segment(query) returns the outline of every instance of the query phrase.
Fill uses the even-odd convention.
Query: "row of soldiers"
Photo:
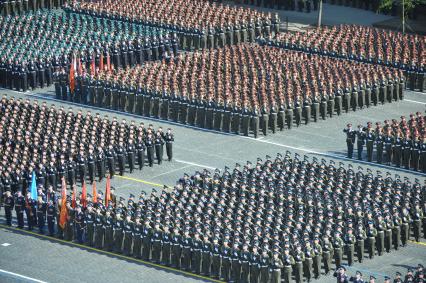
[[[355,170],[321,160],[304,158],[287,152],[285,156],[278,154],[275,160],[267,155],[265,161],[259,158],[256,163],[238,164],[232,169],[197,172],[191,176],[185,174],[173,189],[166,188],[160,193],[153,192],[149,197],[142,193],[137,200],[131,193],[127,202],[122,198],[104,203],[101,195],[97,196],[96,201],[90,198],[80,206],[73,203],[73,198],[67,197],[68,219],[65,227],[56,226],[56,231],[67,240],[76,240],[97,248],[112,251],[225,281],[258,282],[291,282],[293,277],[297,282],[321,277],[323,267],[326,275],[333,269],[332,262],[337,266],[342,266],[344,255],[350,266],[357,260],[363,263],[366,250],[369,258],[399,249],[414,235],[415,241],[426,237],[426,185],[422,185],[418,179],[412,182],[406,178],[402,180],[396,175],[394,180],[389,173],[383,176],[379,171],[375,177],[371,171]]]
[[[0,0],[0,15],[5,16],[11,15],[14,16],[22,14],[29,11],[36,11],[40,9],[49,9],[60,8],[64,4],[65,0]]]
[[[36,101],[8,99],[4,96],[0,103],[1,109],[0,116],[1,120],[0,131],[0,192],[10,190],[14,193],[28,187],[31,183],[32,172],[35,172],[37,184],[45,189],[50,185],[55,189],[62,178],[66,179],[68,184],[72,186],[78,181],[82,183],[88,179],[92,184],[98,176],[100,181],[107,174],[112,177],[117,173],[123,175],[127,169],[131,172],[137,168],[141,171],[145,165],[153,166],[154,162],[161,165],[165,154],[170,162],[173,156],[173,149],[174,135],[170,128],[165,131],[160,127],[156,131],[151,124],[146,129],[143,123],[137,125],[133,120],[129,123],[125,120],[119,121],[115,118],[101,117],[97,112],[94,116],[90,111],[84,115],[82,111],[74,112],[71,108],[67,111],[62,107],[57,109],[53,105],[49,108],[45,102],[40,104]]]
[[[319,0],[233,0],[237,4],[241,4],[261,6],[272,9],[277,9],[281,10],[281,9],[293,11],[305,12],[309,13],[313,10],[318,10],[319,6]]]
[[[99,18],[81,14],[50,11],[44,11],[35,13],[28,13],[19,17],[0,17],[0,87],[23,91],[51,85],[53,73],[63,68],[68,75],[69,65],[76,55],[82,64],[94,74],[97,68],[112,67],[123,68],[137,64],[141,64],[149,60],[158,60],[170,54],[176,55],[178,51],[178,39],[175,34],[170,34],[166,30],[129,22]]]
[[[348,149],[348,158],[352,158],[355,143],[357,147],[358,160],[362,160],[364,147],[366,148],[366,157],[368,162],[375,160],[380,164],[384,163],[388,165],[394,164],[395,166],[422,172],[426,174],[426,132],[425,128],[426,122],[425,117],[420,111],[415,114],[410,114],[410,118],[407,122],[405,116],[401,116],[401,120],[399,122],[394,118],[391,123],[389,120],[385,120],[383,125],[377,121],[375,129],[370,121],[366,126],[359,125],[357,130],[353,129],[350,123],[344,131],[346,135],[346,141]],[[374,158],[374,146],[377,150]]]
[[[275,40],[270,41],[271,45],[289,49],[302,51],[317,54],[382,65],[393,67],[403,70],[407,81],[407,88],[414,90],[426,91],[426,37],[418,34],[402,34],[401,32],[384,30],[376,28],[354,25],[338,25],[340,26],[322,27],[318,29],[313,29],[306,32],[284,33],[280,33]]]
[[[256,10],[215,3],[209,1],[183,0],[168,2],[156,0],[144,1],[140,0],[136,1],[131,0],[121,1],[114,0],[109,2],[97,1],[72,1],[65,6],[66,10],[114,19],[126,20],[159,27],[167,29],[177,33],[180,40],[180,47],[184,50],[192,51],[207,48],[213,48],[236,44],[243,42],[254,42],[257,37],[275,35],[279,30],[280,20],[278,15],[273,16]]]
[[[65,75],[56,79],[56,96],[60,98],[86,104],[179,122],[203,128],[246,135],[253,134],[256,138],[262,130],[264,135],[302,124],[303,119],[305,124],[348,111],[399,100],[403,98],[404,79],[401,71],[380,66],[349,61],[253,44],[243,44],[234,46],[188,54],[180,54],[161,61],[152,62],[129,69],[120,69],[113,72],[105,71],[93,76],[86,72],[76,77],[75,93],[71,93],[67,88],[68,83]]]
[[[416,268],[408,268],[406,274],[403,276],[398,270],[395,274],[393,282],[389,276],[384,276],[384,283],[425,283],[425,270],[423,264],[418,264]],[[373,275],[370,275],[368,282],[363,279],[363,275],[360,271],[356,271],[355,276],[350,276],[346,273],[347,269],[343,266],[335,271],[334,275],[337,279],[337,283],[347,283],[351,282],[360,283],[375,283],[377,278]]]

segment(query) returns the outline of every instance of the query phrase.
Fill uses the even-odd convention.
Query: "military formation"
[[[392,282],[390,276],[384,276],[383,281],[378,281],[380,282],[389,283],[393,282],[394,283],[423,283],[426,281],[425,276],[426,270],[422,264],[418,264],[416,268],[408,268],[407,273],[403,276],[400,272],[396,272]],[[364,280],[363,275],[360,271],[356,271],[355,276],[350,276],[345,272],[347,271],[345,267],[339,267],[334,274],[337,279],[337,283],[347,283],[351,282],[360,283],[375,283],[377,279],[374,275],[370,275],[369,280]]]
[[[280,19],[277,15],[273,16],[253,9],[233,7],[210,1],[184,0],[170,1],[151,0],[147,1],[143,0],[116,0],[107,2],[103,1],[72,1],[64,6],[66,10],[114,19],[126,20],[163,28],[170,30],[178,34],[181,49],[190,51],[208,48],[213,48],[236,44],[245,40],[252,42],[259,36],[274,36],[279,30]]]
[[[65,0],[0,0],[0,16],[6,16],[10,15],[14,16],[21,15],[29,11],[36,11],[40,9],[49,9],[60,8],[64,4]]]
[[[112,178],[116,173],[120,175],[137,170],[142,170],[144,166],[152,166],[156,164],[160,164],[165,160],[172,161],[174,135],[170,129],[164,130],[160,127],[156,131],[151,124],[146,128],[143,123],[137,124],[133,121],[128,122],[124,120],[120,121],[116,118],[101,117],[99,113],[93,114],[89,111],[85,115],[81,111],[75,112],[70,109],[50,107],[45,103],[31,102],[27,100],[2,97],[0,104],[0,154],[1,158],[0,173],[0,193],[9,191],[13,194],[20,192],[25,193],[32,183],[32,172],[36,174],[36,184],[41,190],[56,189],[64,178],[71,187],[77,183],[100,181],[107,175]]]
[[[357,150],[358,159],[362,160],[364,157],[363,151],[366,152],[366,158],[368,162],[375,161],[380,164],[394,165],[397,167],[402,167],[406,169],[426,173],[426,118],[420,111],[415,114],[411,114],[408,121],[405,116],[401,116],[400,121],[393,119],[390,121],[385,119],[384,123],[376,122],[374,127],[372,123],[368,122],[366,126],[358,125],[358,129],[353,129],[352,124],[348,124],[346,129],[343,130],[346,135],[346,139],[348,150],[348,158],[352,158],[355,145]],[[374,155],[374,147],[376,152]]]
[[[307,158],[287,153],[283,156],[279,154],[274,158],[258,159],[255,163],[237,164],[231,169],[197,172],[191,176],[185,174],[172,189],[166,188],[160,193],[153,191],[149,196],[144,193],[137,197],[131,194],[127,201],[110,193],[76,197],[75,191],[71,196],[57,196],[44,192],[39,193],[39,200],[57,208],[49,214],[52,228],[48,233],[95,247],[229,282],[271,282],[276,283],[309,280],[327,274],[344,263],[350,265],[397,250],[411,239],[418,241],[426,236],[426,184],[421,184],[419,180],[412,182],[378,172],[375,176],[370,170],[348,168],[321,160]],[[12,209],[16,211],[19,227],[23,229],[24,198],[19,190],[14,197],[8,190],[5,196],[7,222],[11,225]],[[68,213],[66,224],[62,226],[55,225],[60,209],[58,203],[66,205]],[[42,225],[47,220],[43,209]],[[39,215],[36,206],[34,215]],[[66,202],[59,199],[67,197]]]
[[[71,62],[73,57],[78,57],[84,66],[93,73],[108,65],[115,68],[124,68],[137,64],[142,64],[147,60],[158,60],[169,54],[178,54],[178,40],[176,36],[162,29],[121,21],[93,17],[81,14],[58,12],[50,10],[44,10],[34,13],[30,12],[19,17],[9,16],[0,18],[0,87],[24,91],[46,87],[53,84],[54,75],[64,74],[68,75]]]
[[[318,10],[319,6],[319,0],[233,0],[234,3],[239,4],[252,5],[261,6],[272,9],[286,10],[304,12],[308,13],[314,10]]]
[[[418,34],[403,34],[399,32],[379,29],[365,26],[351,25],[338,25],[340,26],[324,27],[304,32],[286,33],[281,33],[273,40],[268,40],[269,45],[316,54],[375,64],[383,65],[396,68],[403,70],[407,83],[407,88],[411,90],[418,90],[422,92],[426,91],[426,37]]]
[[[403,99],[404,78],[401,71],[382,66],[355,62],[254,44],[242,44],[228,47],[194,53],[183,54],[129,69],[119,69],[114,72],[105,71],[91,77],[87,73],[76,77],[76,89],[71,99],[88,104],[177,122],[214,130],[258,137],[260,133],[267,134],[308,123],[350,111]],[[65,93],[58,87],[56,94],[59,98]]]

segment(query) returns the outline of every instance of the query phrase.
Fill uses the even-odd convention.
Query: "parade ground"
[[[346,167],[350,164],[356,169],[361,166],[366,173],[367,167],[375,174],[379,171],[384,176],[388,172],[394,177],[398,174],[402,178],[407,177],[413,181],[417,178],[422,184],[426,179],[424,174],[390,166],[370,164],[364,161],[346,159],[346,150],[345,135],[342,131],[348,123],[365,125],[369,121],[374,122],[395,119],[399,120],[401,115],[407,116],[418,111],[424,112],[426,108],[426,94],[407,91],[403,101],[396,102],[347,113],[324,120],[266,136],[261,135],[258,139],[199,129],[154,119],[148,119],[129,114],[121,113],[59,101],[54,98],[53,88],[43,90],[23,93],[7,90],[0,90],[1,95],[5,94],[9,97],[24,98],[72,108],[126,120],[138,123],[143,122],[147,125],[152,123],[155,127],[172,128],[175,136],[175,142],[173,146],[173,160],[160,166],[144,167],[142,171],[137,170],[131,174],[127,171],[124,176],[115,176],[111,181],[117,196],[128,197],[130,193],[138,196],[142,190],[150,194],[153,189],[161,191],[164,186],[171,187],[186,173],[190,174],[204,169],[213,170],[217,168],[222,169],[226,166],[232,168],[237,163],[243,164],[247,161],[253,162],[268,155],[274,158],[278,152],[285,155],[286,151],[307,156],[310,160],[314,157],[328,161],[333,160],[338,167],[341,162]],[[0,282],[66,282],[71,278],[78,282],[192,282],[199,281],[214,282],[213,280],[181,271],[107,252],[27,231],[6,227],[2,209],[0,227]],[[348,268],[348,274],[354,274],[358,270],[364,274],[364,279],[373,274],[381,283],[385,275],[393,277],[396,271],[406,272],[407,268],[426,262],[426,242],[410,242],[407,247],[354,265]],[[332,275],[324,276],[312,282],[334,282]],[[105,190],[105,181],[97,184],[98,190]]]

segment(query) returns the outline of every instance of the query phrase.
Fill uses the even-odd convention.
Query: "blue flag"
[[[36,200],[37,200],[37,195],[38,197],[37,191],[36,178],[35,173],[33,170],[32,175],[31,187],[30,189],[31,195],[31,199]]]

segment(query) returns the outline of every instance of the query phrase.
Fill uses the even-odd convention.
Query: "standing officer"
[[[114,245],[114,252],[119,253],[121,253],[122,249],[123,237],[123,224],[122,215],[121,217],[122,210],[120,209],[119,208],[116,212],[114,223],[113,225],[114,237],[113,241]]]
[[[163,138],[160,131],[156,133],[155,142],[155,153],[157,160],[158,164],[160,164],[162,163],[163,155],[163,149],[164,143]]]
[[[211,263],[212,256],[211,258],[212,246],[208,236],[206,235],[203,236],[202,251],[202,262],[201,275],[210,276],[211,276],[210,269],[211,271]]]
[[[104,226],[105,241],[104,245],[104,249],[108,251],[112,251],[113,249],[113,237],[114,229],[113,231],[114,220],[113,216],[111,214],[111,209],[109,208],[108,207],[105,213]]]
[[[146,146],[147,150],[147,154],[149,166],[151,167],[153,166],[154,156],[154,150],[155,142],[153,138],[151,133],[148,133],[148,135],[145,141]]]
[[[345,133],[346,133],[346,140],[348,151],[348,158],[352,159],[353,155],[354,144],[355,142],[356,137],[356,133],[352,128],[352,124],[348,123],[350,124],[347,124],[347,128],[342,131]]]
[[[367,126],[367,131],[365,135],[366,144],[367,154],[367,158],[368,162],[371,162],[372,160],[373,153],[373,149],[375,138],[374,132],[372,128],[371,127],[372,123],[368,121]]]
[[[340,232],[336,232],[334,238],[333,237],[334,256],[336,266],[341,266],[343,255],[344,242],[341,236]]]
[[[173,148],[174,136],[171,130],[171,128],[168,128],[166,133],[164,134],[163,138],[166,143],[166,151],[168,159],[168,161],[171,161],[173,156]]]
[[[316,236],[315,235],[313,246],[313,251],[315,254],[315,256],[313,258],[313,266],[315,279],[317,279],[320,277],[321,271],[321,264],[323,251],[322,247],[320,243],[320,239]]]
[[[95,223],[94,225],[95,218],[95,214],[93,210],[93,206],[90,202],[87,206],[87,209],[85,217],[86,237],[86,243],[91,247],[95,246],[94,245]]]
[[[271,281],[269,282],[274,283],[281,283],[281,270],[284,266],[283,262],[282,261],[279,256],[279,252],[278,251],[274,251],[271,260],[270,265]]]
[[[23,196],[21,191],[17,191],[16,193],[16,197],[14,202],[14,206],[16,214],[18,224],[18,228],[23,229],[24,227],[24,216],[25,200],[24,196]]]
[[[362,126],[363,125],[358,125],[358,129],[356,133],[357,139],[357,146],[358,160],[362,160],[362,155],[363,147],[365,143],[365,137],[366,135]]]
[[[356,235],[356,248],[357,252],[358,262],[362,263],[363,262],[364,254],[364,246],[365,240],[367,237],[366,233],[363,227],[363,225],[359,225],[357,228]]]
[[[12,211],[14,207],[14,199],[10,191],[6,191],[4,194],[4,204],[6,220],[7,225],[10,226],[12,225]]]
[[[375,252],[375,246],[377,234],[378,234],[376,229],[374,226],[374,222],[370,221],[369,220],[366,233],[367,235],[367,242],[369,257],[370,259],[374,258]]]
[[[126,256],[130,256],[132,253],[132,241],[133,227],[134,223],[131,219],[131,211],[128,211],[127,214],[126,218],[123,225],[123,232],[124,236],[123,247],[123,254]]]
[[[136,151],[139,170],[142,170],[143,167],[145,162],[145,144],[143,140],[142,134],[140,134],[137,138],[137,143],[136,141],[135,147]]]
[[[127,145],[126,151],[127,157],[130,173],[133,173],[135,162],[135,150],[136,152],[135,146],[132,139],[130,139]]]
[[[377,234],[377,239],[376,239],[378,254],[380,257],[383,253],[384,249],[384,244],[385,234],[386,224],[383,219],[382,215],[378,215],[377,220],[376,226]]]
[[[389,128],[385,136],[384,137],[384,142],[386,154],[386,161],[387,165],[390,165],[393,159],[393,154],[392,150],[393,150],[394,139],[391,133],[391,129]]]
[[[46,208],[47,210],[46,204],[41,196],[39,196],[37,202],[37,222],[40,234],[44,234],[44,230],[46,219]]]
[[[295,261],[294,268],[296,280],[296,282],[300,283],[303,282],[303,263],[305,260],[305,254],[302,249],[300,243],[296,242],[295,246],[294,259]]]
[[[76,241],[77,239],[78,243],[83,244],[84,242],[85,218],[85,216],[83,212],[82,213],[82,208],[79,204],[76,208],[75,217],[75,223]]]
[[[333,251],[333,246],[331,237],[330,232],[332,232],[328,229],[327,231],[326,229],[326,234],[322,237],[323,257],[324,267],[326,276],[329,273],[331,269],[331,258],[332,260],[334,254]]]
[[[284,249],[284,253],[282,257],[283,261],[283,276],[284,282],[289,283],[291,282],[292,268],[292,267],[295,263],[295,261],[293,257],[290,253],[288,248],[287,247]]]
[[[355,244],[356,238],[351,227],[347,230],[347,232],[344,237],[345,246],[346,250],[346,254],[348,259],[348,265],[351,266],[353,265],[354,256]]]
[[[379,164],[381,164],[383,159],[383,154],[384,148],[385,138],[382,134],[382,129],[379,122],[376,123],[377,126],[375,135],[376,151],[376,159]]]
[[[116,154],[113,148],[113,146],[114,145],[110,144],[106,152],[107,163],[109,174],[111,178],[115,175],[115,170],[116,164],[115,162],[116,158]]]
[[[104,246],[105,231],[104,230],[104,217],[102,214],[101,206],[96,209],[95,220],[94,218],[95,232],[95,241],[94,239],[95,248],[100,249],[102,249]]]
[[[125,175],[124,174],[125,166],[125,150],[124,146],[123,141],[120,141],[115,150],[117,158],[120,175],[121,176]]]
[[[93,149],[91,148],[89,148],[89,151],[87,157],[88,173],[91,185],[94,181],[95,175],[95,164],[96,158],[93,152]]]
[[[49,199],[47,207],[47,222],[48,226],[49,236],[53,237],[55,233],[55,220],[57,211],[53,200],[51,199]]]

